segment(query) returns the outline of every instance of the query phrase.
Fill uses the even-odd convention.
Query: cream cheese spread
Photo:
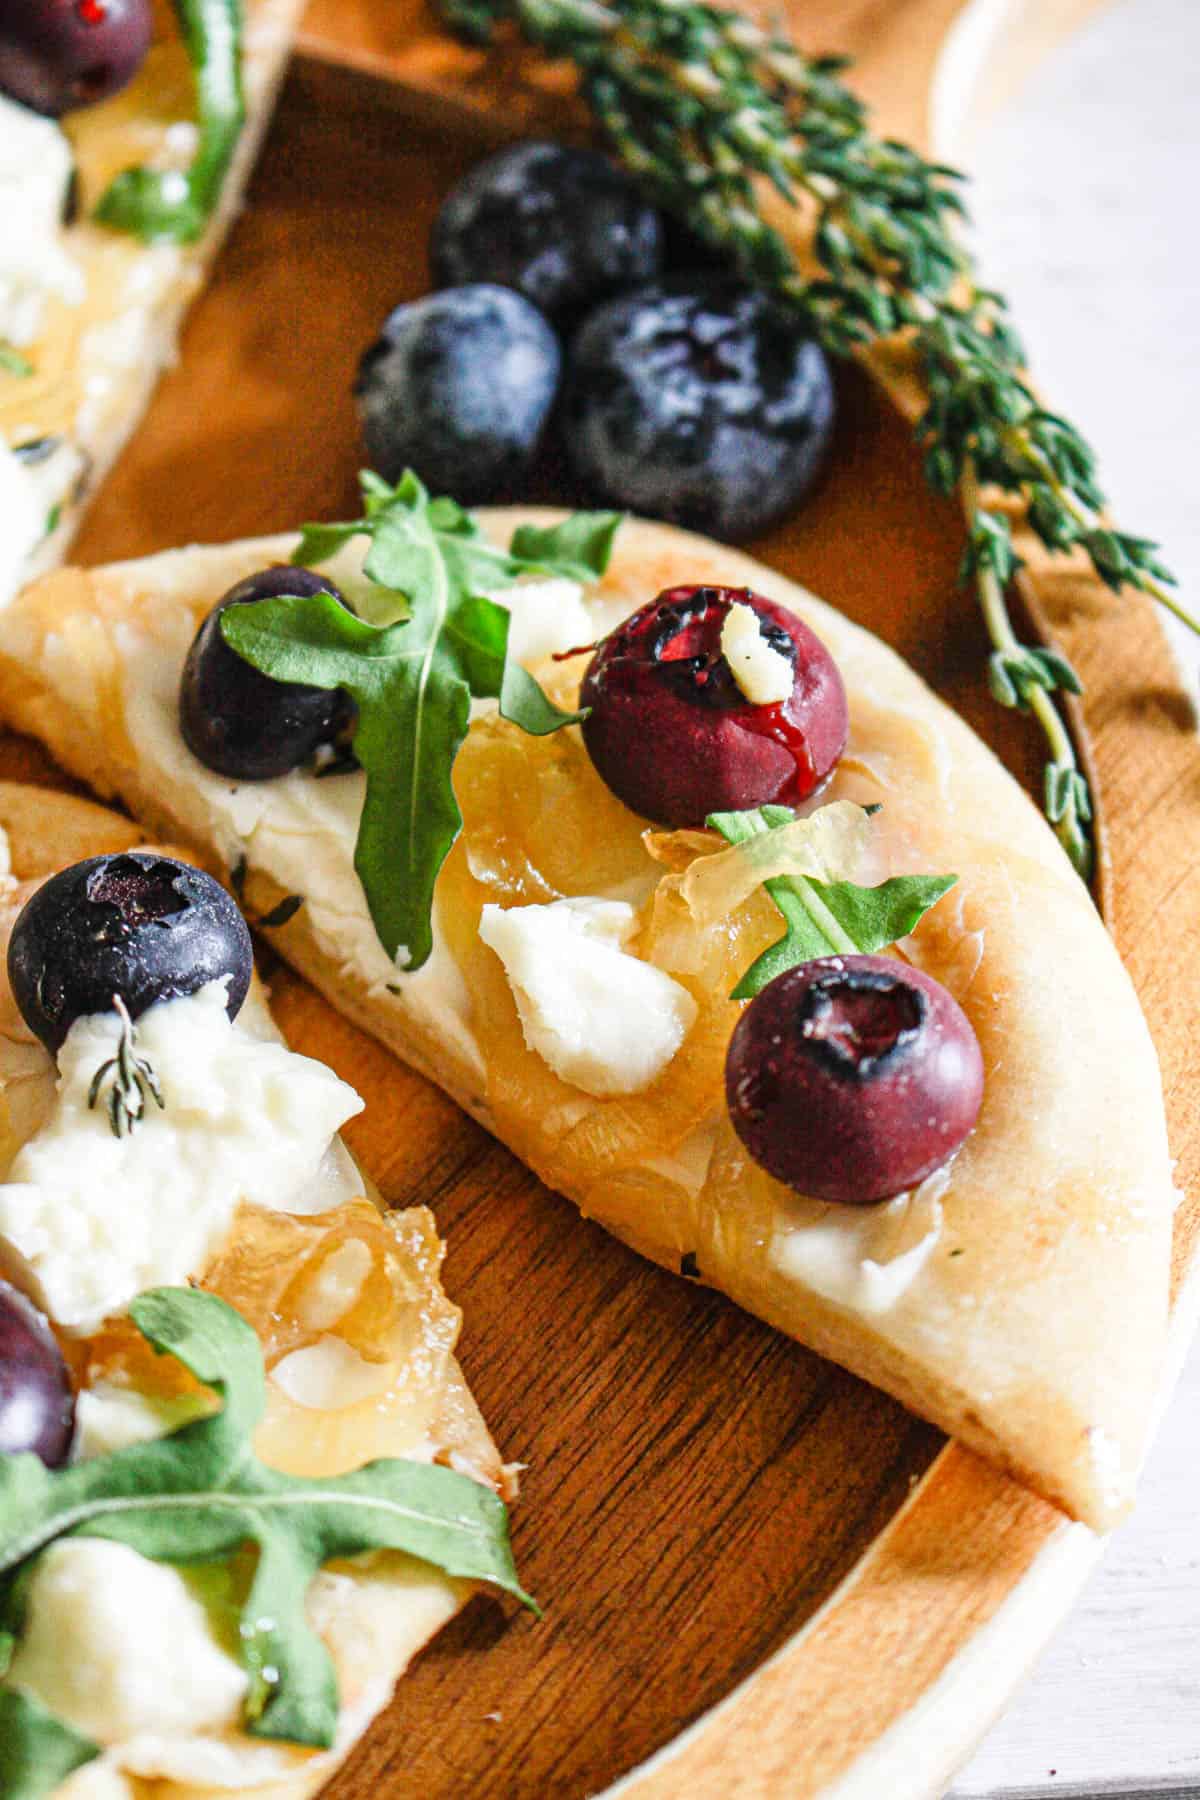
[[[19,348],[31,344],[40,332],[47,299],[54,294],[74,305],[83,300],[85,288],[82,273],[63,248],[60,238],[63,214],[73,172],[73,157],[68,141],[57,123],[0,93],[0,303],[0,339]]]

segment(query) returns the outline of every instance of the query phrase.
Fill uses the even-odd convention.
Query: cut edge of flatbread
[[[338,1565],[320,1577],[318,1624],[334,1658],[343,1699],[337,1744],[328,1752],[307,1752],[285,1745],[275,1746],[277,1767],[270,1780],[235,1786],[134,1775],[119,1767],[111,1754],[84,1766],[55,1791],[61,1800],[219,1800],[233,1791],[261,1800],[301,1800],[323,1788],[380,1711],[390,1702],[395,1686],[415,1656],[466,1603],[477,1588],[469,1581],[454,1579],[398,1553],[384,1553],[363,1563]],[[144,827],[96,803],[52,789],[0,780],[0,845],[7,841],[10,872],[19,881],[39,881],[80,859],[146,846]],[[451,1357],[433,1435],[459,1466],[511,1494],[513,1483],[455,1359]],[[249,1002],[276,1036],[257,976]],[[174,842],[154,845],[190,860],[203,860]],[[261,1740],[245,1740],[262,1754]]]
[[[853,705],[896,725],[895,765],[906,789],[889,789],[889,806],[905,821],[917,869],[958,872],[960,885],[929,917],[914,941],[923,964],[946,979],[983,1038],[988,1079],[980,1126],[955,1164],[938,1244],[901,1300],[879,1312],[842,1300],[762,1256],[746,1256],[712,1207],[696,1211],[680,1186],[663,1180],[653,1207],[632,1206],[619,1181],[577,1180],[532,1128],[516,1149],[540,1176],[636,1249],[676,1272],[690,1252],[709,1286],[890,1393],[1081,1520],[1105,1530],[1129,1508],[1160,1372],[1166,1320],[1173,1190],[1157,1059],[1130,981],[1088,896],[1041,816],[985,745],[883,643],[751,558],[672,528],[628,521],[598,594],[625,609],[686,580],[752,586],[793,607],[822,635],[842,669]],[[121,633],[142,605],[196,609],[263,562],[288,558],[293,537],[178,551],[86,573],[70,569],[34,587],[0,619],[0,712],[104,794],[118,794],[147,827],[192,841],[210,857],[230,854],[198,830],[178,792],[143,771],[123,722]],[[306,905],[271,940],[342,1012],[428,1076],[502,1138],[479,1064],[453,1036],[421,1025],[405,998],[361,977],[321,939]],[[273,906],[283,894],[248,844],[246,895],[252,913]],[[481,515],[499,538],[521,519],[552,520],[543,508]],[[777,1190],[768,1229],[787,1236],[789,1196]]]

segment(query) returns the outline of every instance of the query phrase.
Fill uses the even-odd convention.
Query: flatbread
[[[34,370],[24,379],[0,373],[0,443],[13,448],[47,438],[61,441],[53,467],[45,466],[46,502],[56,508],[56,524],[31,552],[25,578],[59,564],[89,502],[142,417],[161,374],[173,362],[184,314],[200,289],[241,204],[244,189],[270,119],[304,0],[246,0],[242,72],[247,117],[217,206],[200,241],[187,246],[143,245],[137,237],[96,224],[88,216],[114,176],[124,168],[172,156],[181,124],[185,142],[195,111],[193,75],[171,7],[159,7],[156,36],[145,64],[128,88],[104,103],[67,114],[63,124],[76,158],[81,216],[62,232],[62,247],[82,276],[85,297],[79,302],[51,296],[39,337],[23,350]]]
[[[574,730],[535,740],[485,717],[474,724],[455,773],[467,827],[438,883],[436,954],[418,975],[398,978],[374,939],[360,891],[348,878],[351,791],[298,772],[272,784],[224,784],[187,755],[173,718],[179,671],[196,622],[234,580],[293,552],[294,537],[183,551],[92,571],[67,570],[35,586],[0,618],[0,712],[104,794],[119,794],[146,825],[192,843],[230,869],[244,859],[252,911],[299,890],[306,903],[271,940],[337,1007],[435,1080],[583,1211],[666,1268],[691,1274],[892,1394],[1089,1525],[1108,1528],[1129,1506],[1159,1372],[1165,1327],[1173,1191],[1157,1060],[1132,987],[1088,895],[1041,816],[984,744],[882,643],[798,587],[743,555],[668,527],[629,521],[619,532],[611,568],[586,601],[595,637],[661,589],[693,581],[750,586],[795,609],[829,645],[847,683],[852,721],[848,752],[825,796],[882,801],[878,874],[955,872],[959,881],[900,950],[947,985],[971,1019],[983,1048],[987,1080],[980,1122],[944,1177],[889,1208],[822,1208],[797,1198],[747,1161],[725,1115],[720,1069],[736,1011],[724,962],[693,979],[703,1016],[680,1053],[646,1093],[599,1101],[559,1081],[524,1043],[500,963],[478,940],[479,907],[598,892],[597,869],[625,879],[639,826],[598,781]],[[522,866],[521,812],[556,821],[546,869]],[[740,972],[780,928],[769,907],[746,926]],[[547,524],[557,515],[531,508],[482,515],[500,541],[523,519]],[[562,701],[582,662],[543,669]]]
[[[386,1553],[325,1569],[310,1592],[310,1615],[326,1640],[337,1668],[342,1705],[338,1742],[331,1752],[310,1752],[233,1733],[174,1743],[174,1779],[147,1768],[131,1774],[120,1745],[81,1769],[57,1791],[66,1800],[217,1800],[232,1790],[253,1794],[257,1800],[299,1800],[321,1788],[392,1693],[395,1683],[419,1649],[460,1609],[474,1590],[472,1583],[450,1579],[431,1567],[399,1554]],[[92,803],[56,791],[0,782],[0,820],[18,889],[7,879],[0,880],[0,954],[18,905],[39,880],[82,857],[130,849],[145,843],[145,833],[130,821]],[[431,1405],[425,1452],[510,1495],[514,1487],[452,1355],[448,1354]],[[436,1276],[437,1240],[431,1216],[421,1207],[395,1217],[423,1255],[434,1254],[430,1293],[445,1332],[456,1334],[457,1311],[443,1297]],[[5,979],[0,974],[0,1108],[7,1117],[5,1051],[9,1031],[19,1030]],[[245,1005],[255,1033],[277,1037],[257,980]],[[397,1413],[395,1454],[411,1454],[411,1423]],[[370,1455],[389,1454],[388,1442],[375,1438]],[[272,1460],[270,1446],[259,1440],[263,1460]],[[240,1215],[229,1247],[236,1248]],[[375,1195],[364,1177],[363,1192]]]

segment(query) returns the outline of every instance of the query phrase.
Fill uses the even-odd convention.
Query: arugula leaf
[[[518,530],[507,553],[489,544],[476,520],[448,497],[431,498],[415,475],[408,471],[394,489],[370,473],[363,474],[364,516],[355,522],[306,527],[295,556],[299,563],[325,562],[358,535],[370,538],[363,571],[394,601],[393,622],[380,627],[355,617],[329,596],[265,600],[221,615],[221,635],[238,654],[272,679],[346,690],[359,707],[354,751],[368,778],[354,861],[377,933],[388,954],[413,970],[425,963],[432,948],[431,910],[436,877],[463,823],[451,780],[453,763],[467,732],[471,698],[498,698],[502,716],[538,736],[582,718],[555,706],[528,672],[508,655],[510,612],[487,595],[530,573],[592,581],[605,571],[619,517],[612,514],[578,514],[556,527]]]
[[[245,1319],[217,1297],[187,1288],[159,1288],[142,1295],[129,1309],[136,1326],[158,1352],[173,1355],[221,1397],[221,1409],[164,1437],[54,1472],[31,1453],[0,1458],[0,1575],[11,1576],[64,1533],[116,1540],[155,1560],[177,1564],[222,1561],[248,1543],[258,1548],[256,1571],[242,1608],[239,1655],[251,1678],[244,1725],[252,1735],[326,1748],[334,1739],[338,1708],[335,1672],[323,1643],[307,1622],[304,1603],[311,1579],[327,1560],[379,1549],[401,1550],[458,1577],[488,1581],[532,1606],[520,1586],[509,1548],[506,1508],[491,1490],[444,1467],[386,1458],[328,1480],[282,1475],[258,1462],[251,1442],[265,1405],[265,1380],[259,1341]],[[40,1794],[38,1757],[60,1778],[73,1754],[86,1761],[85,1742],[46,1724],[35,1710],[5,1699],[0,1728],[7,1763],[0,1793]]]
[[[754,998],[774,977],[803,962],[833,954],[870,954],[886,947],[913,930],[925,913],[955,884],[956,876],[896,876],[875,887],[861,887],[849,881],[823,882],[803,875],[781,875],[767,880],[763,885],[786,922],[785,934],[758,957],[733,990],[732,999]],[[734,846],[790,823],[797,815],[788,807],[768,805],[756,809],[710,815],[706,823]]]
[[[53,1792],[71,1773],[102,1754],[99,1746],[54,1717],[31,1695],[12,1689],[0,1690],[0,1793],[8,1800],[37,1800]]]
[[[12,345],[4,340],[0,340],[0,371],[21,378],[29,378],[34,372],[34,366],[31,361]]]
[[[196,156],[187,172],[139,166],[122,171],[112,182],[97,205],[96,216],[102,223],[129,232],[146,242],[194,243],[202,236],[218,204],[226,176],[245,122],[245,106],[242,85],[242,0],[172,0],[195,76],[200,143]]]

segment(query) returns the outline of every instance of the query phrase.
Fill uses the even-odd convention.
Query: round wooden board
[[[499,1443],[528,1466],[514,1534],[524,1578],[547,1610],[542,1624],[480,1598],[433,1644],[329,1791],[335,1796],[569,1798],[611,1787],[646,1800],[738,1795],[916,1800],[939,1793],[1060,1617],[1097,1551],[1094,1539],[879,1395],[720,1301],[646,1265],[577,1216],[427,1084],[347,1025],[286,969],[270,972],[278,1019],[294,1045],[329,1060],[368,1101],[347,1136],[389,1201],[432,1203],[449,1244],[446,1284],[467,1315],[461,1360]],[[472,116],[479,127],[572,119],[557,78],[530,88],[435,37],[411,0],[318,0],[243,216],[187,329],[182,360],[93,510],[76,548],[85,563],[277,529],[302,518],[348,516],[360,452],[349,391],[358,355],[392,305],[426,290],[425,237],[440,197],[479,151],[445,120]],[[1200,1054],[1193,1028],[1200,974],[1167,952],[1194,919],[1200,858],[1200,773],[1189,712],[1152,611],[1134,598],[1115,601],[1086,577],[1034,569],[1026,598],[1082,671],[1089,691],[1079,722],[1104,818],[1104,904],[1158,1037],[1180,1183],[1195,1193],[1200,1121],[1190,1105]],[[1036,789],[1039,748],[1022,720],[993,707],[981,681],[987,646],[972,602],[954,584],[963,531],[957,508],[926,493],[905,419],[861,373],[844,377],[837,454],[822,490],[801,514],[752,548],[894,643]],[[962,0],[897,0],[885,30],[869,0],[824,0],[806,9],[805,44],[867,49],[863,72],[891,127],[924,135],[937,50]],[[62,781],[28,743],[0,740],[0,776]],[[1199,1214],[1191,1202],[1180,1211],[1177,1275],[1188,1267]],[[1082,11],[1082,0],[1031,8],[1040,33]],[[537,497],[566,497],[550,456]]]

